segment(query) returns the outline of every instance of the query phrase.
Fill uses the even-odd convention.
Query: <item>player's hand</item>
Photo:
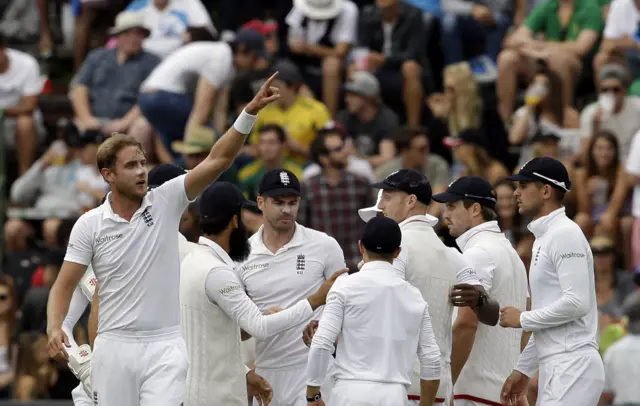
[[[526,392],[529,381],[530,378],[518,371],[514,370],[505,382],[501,391],[501,403],[506,406],[519,406],[527,403],[523,402],[523,398],[526,398]]]
[[[246,373],[247,388],[248,394],[254,398],[260,406],[265,406],[269,405],[272,399],[273,392],[270,384],[263,378],[257,374],[253,370]]]
[[[520,317],[521,311],[514,307],[508,306],[500,309],[500,325],[503,327],[521,328]]]
[[[282,309],[277,307],[273,307],[268,309],[262,314],[267,315],[269,315],[277,313],[281,311]]]
[[[61,328],[55,328],[47,331],[48,341],[48,352],[50,357],[56,360],[61,361],[68,362],[69,358],[66,348],[70,348],[71,347],[67,336]]]
[[[452,304],[457,307],[470,307],[475,308],[477,303],[480,296],[480,292],[478,290],[474,285],[466,284],[455,284],[450,294],[450,299]]]
[[[338,277],[348,272],[349,271],[348,267],[343,269],[335,272],[329,279],[325,281],[315,293],[308,298],[308,300],[313,310],[325,304],[328,293]]]
[[[311,344],[312,339],[317,329],[319,324],[318,320],[312,320],[305,328],[303,331],[303,341],[308,348]]]
[[[323,400],[321,398],[319,401],[309,402],[307,402],[307,406],[325,406],[325,404]]]
[[[262,109],[269,104],[279,99],[281,95],[280,96],[280,91],[276,86],[272,86],[272,82],[278,77],[279,72],[275,72],[272,76],[268,78],[265,82],[260,88],[257,93],[251,101],[246,105],[245,110],[248,114],[255,115]]]

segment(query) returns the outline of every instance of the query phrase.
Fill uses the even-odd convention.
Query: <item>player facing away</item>
[[[183,401],[188,364],[186,347],[180,331],[178,225],[185,208],[208,185],[230,166],[243,145],[261,109],[279,98],[279,90],[270,85],[278,73],[269,78],[226,134],[219,139],[203,162],[187,174],[173,179],[156,188],[147,190],[147,173],[144,152],[135,138],[115,133],[101,145],[98,151],[97,162],[102,175],[110,185],[111,191],[103,204],[80,217],[72,231],[64,263],[49,296],[47,326],[50,356],[64,352],[69,339],[62,329],[62,323],[67,312],[73,291],[91,262],[99,285],[98,294],[99,298],[98,335],[94,344],[91,379],[94,403],[107,406],[179,406]]]
[[[562,201],[571,186],[569,176],[563,164],[551,157],[531,159],[517,173],[507,179],[519,182],[515,193],[520,214],[534,219],[527,227],[535,237],[529,274],[531,297],[531,310],[522,312],[514,307],[501,308],[500,325],[504,327],[519,328],[532,333],[528,343],[511,375],[505,382],[502,391],[502,403],[513,404],[524,395],[531,375],[539,368],[537,406],[590,406],[598,404],[604,385],[604,369],[596,340],[598,319],[593,258],[590,246],[579,226],[566,216]]]
[[[247,293],[262,312],[275,308],[289,308],[312,294],[335,273],[346,268],[342,250],[336,240],[324,233],[308,228],[296,223],[299,204],[300,182],[292,172],[282,169],[274,169],[265,174],[259,186],[258,206],[263,213],[264,225],[250,238],[251,252],[247,260],[236,270]],[[290,329],[275,336],[256,340],[256,373],[265,378],[273,387],[273,406],[306,406],[305,394],[306,382],[305,371],[308,349],[300,338],[305,325],[313,318],[319,318],[321,308],[317,310],[301,324],[299,329]]]
[[[372,186],[383,191],[382,197],[378,206],[383,215],[398,222],[402,233],[402,250],[394,262],[394,267],[410,283],[419,289],[424,299],[429,305],[436,340],[441,352],[442,363],[441,368],[442,374],[436,403],[448,406],[453,395],[453,389],[451,379],[450,360],[452,341],[451,333],[453,306],[470,307],[477,315],[479,322],[491,325],[497,324],[499,308],[498,303],[487,295],[476,275],[473,266],[454,248],[446,247],[436,234],[433,228],[439,220],[426,213],[432,199],[432,190],[428,180],[421,172],[411,169],[402,169],[391,174],[383,181]],[[417,361],[408,398],[416,404],[420,401],[419,368]]]
[[[499,228],[495,210],[497,201],[491,184],[485,179],[475,176],[466,176],[458,179],[449,185],[446,191],[433,196],[433,200],[444,204],[443,218],[447,222],[450,235],[456,238],[456,243],[469,263],[473,264],[477,277],[486,291],[503,306],[512,306],[523,308],[527,307],[528,287],[526,268],[515,249]],[[489,326],[478,323],[477,315],[469,308],[459,308],[453,327],[452,359],[451,363],[455,406],[499,405],[502,385],[511,372],[527,339],[519,329],[506,329],[496,326]]]
[[[247,392],[265,406],[270,402],[272,394],[270,385],[254,372],[245,367],[242,361],[239,325],[246,332],[259,339],[263,339],[304,323],[313,315],[313,311],[325,303],[326,295],[339,273],[335,274],[307,299],[300,301],[290,308],[270,315],[263,315],[247,295],[234,269],[236,263],[245,260],[250,253],[249,235],[242,222],[241,209],[256,203],[247,200],[237,186],[227,182],[217,182],[207,187],[200,197],[201,235],[198,244],[181,264],[180,293],[182,331],[186,342],[190,361],[190,367],[187,378],[187,392],[183,406],[209,406],[214,398],[218,404],[228,406],[247,406]]]
[[[359,272],[337,280],[329,294],[318,328],[312,340],[308,357],[307,370],[308,383],[306,397],[309,406],[324,406],[320,389],[338,339],[333,377],[335,381],[327,406],[400,406],[408,404],[407,390],[411,383],[416,354],[419,360],[421,397],[420,406],[430,406],[434,404],[440,377],[440,351],[434,337],[428,307],[419,290],[406,281],[393,267],[393,260],[399,255],[402,236],[399,226],[393,219],[377,217],[370,220],[366,225],[359,243],[364,263]]]

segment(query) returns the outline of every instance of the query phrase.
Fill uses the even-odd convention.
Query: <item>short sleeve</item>
[[[634,135],[629,153],[625,166],[626,172],[632,175],[636,176],[640,176],[640,131]]]
[[[285,21],[288,27],[288,40],[306,40],[305,35],[305,30],[302,28],[301,23],[303,19],[303,16],[299,10],[294,6],[287,15]]]
[[[231,82],[233,72],[232,63],[232,52],[230,47],[225,46],[219,54],[212,58],[208,64],[202,68],[201,76],[211,83],[215,88],[225,88],[229,86]]]
[[[91,218],[85,214],[79,218],[73,227],[70,236],[64,261],[80,264],[88,267],[93,257],[93,234]]]
[[[580,32],[587,30],[591,30],[595,31],[599,34],[603,29],[604,24],[602,18],[602,14],[599,7],[595,4],[591,3],[588,3],[584,10],[584,15],[582,23],[580,28]]]
[[[603,34],[603,38],[608,39],[617,39],[623,36],[625,33],[624,29],[625,25],[618,22],[626,20],[625,9],[624,5],[628,4],[627,2],[619,1],[613,1],[611,4],[605,25]]]
[[[214,27],[208,12],[200,0],[196,0],[194,1],[189,1],[185,2],[187,7],[189,23],[189,27],[207,27],[214,28]]]
[[[192,201],[189,200],[186,193],[185,184],[186,175],[181,175],[152,190],[152,193],[158,194],[165,202],[170,213],[181,217],[187,207]]]
[[[535,33],[538,33],[544,30],[546,21],[549,13],[548,14],[547,6],[550,2],[545,2],[540,4],[533,9],[528,16],[525,21],[525,26]]]
[[[359,12],[357,6],[350,1],[344,1],[343,9],[331,33],[331,38],[335,44],[342,43],[355,44],[357,37],[358,18]]]
[[[326,255],[324,273],[325,279],[328,280],[335,272],[346,268],[346,264],[344,254],[342,249],[336,240],[332,237],[327,236],[325,246],[325,253]]]
[[[40,70],[38,64],[35,59],[29,56],[28,64],[25,68],[24,77],[25,80],[24,85],[22,92],[24,96],[35,96],[41,94],[42,87],[40,77]]]
[[[492,258],[485,249],[478,247],[473,247],[465,252],[463,255],[469,264],[473,264],[473,269],[475,270],[476,276],[480,283],[488,293],[491,290],[494,273],[496,266]]]
[[[449,248],[450,253],[449,257],[456,271],[456,284],[468,284],[476,286],[481,284],[477,276],[474,268],[460,252],[453,248]]]
[[[91,52],[84,61],[81,66],[76,78],[75,83],[81,85],[88,87],[92,85],[94,70],[95,72],[96,67],[99,62],[104,51],[102,49],[98,49]]]

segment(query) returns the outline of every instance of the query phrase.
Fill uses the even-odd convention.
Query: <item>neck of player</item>
[[[543,203],[540,209],[536,215],[534,216],[532,220],[534,221],[540,218],[548,215],[554,211],[561,208],[562,206],[561,204],[554,202],[547,202]]]
[[[275,230],[265,222],[263,229],[263,243],[270,251],[274,253],[276,252],[291,240],[295,232],[296,226],[292,227],[290,230],[284,231]]]
[[[229,253],[231,248],[229,234],[229,233],[225,231],[218,235],[207,234],[203,234],[203,237],[210,240],[214,242],[219,246],[226,252]]]
[[[121,194],[114,188],[113,189],[110,196],[110,202],[113,212],[119,216],[129,221],[133,215],[140,207],[142,203],[143,198],[137,198],[133,199],[128,197]]]

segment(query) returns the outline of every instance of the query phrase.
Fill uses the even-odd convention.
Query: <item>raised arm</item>
[[[270,85],[279,73],[275,72],[262,86],[254,98],[245,108],[233,125],[214,145],[206,159],[186,175],[185,188],[189,200],[195,199],[204,188],[214,181],[226,170],[230,167],[243,146],[256,121],[258,112],[267,105],[280,98],[279,89]]]

